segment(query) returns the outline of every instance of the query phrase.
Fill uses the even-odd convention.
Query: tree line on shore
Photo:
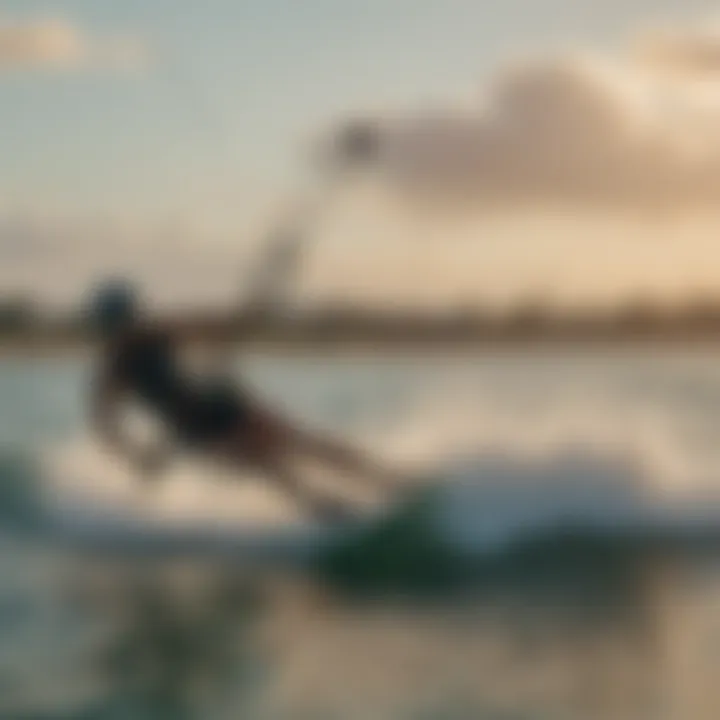
[[[501,307],[491,307],[478,304],[430,310],[387,306],[363,306],[337,302],[313,307],[283,309],[256,307],[231,310],[166,313],[165,320],[189,336],[222,338],[243,334],[262,337],[276,335],[312,339],[367,337],[409,339],[426,337],[439,339],[488,338],[586,338],[664,336],[710,337],[720,332],[720,292],[717,297],[697,297],[674,303],[661,303],[650,299],[636,298],[608,307],[560,306],[540,300],[524,300]],[[63,339],[83,338],[92,334],[92,328],[83,313],[76,309],[60,311],[20,296],[0,298],[0,339],[29,337]]]

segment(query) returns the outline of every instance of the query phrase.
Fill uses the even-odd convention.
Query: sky
[[[307,296],[388,303],[463,304],[541,296],[564,301],[612,302],[645,293],[668,298],[720,288],[720,238],[715,209],[720,196],[720,40],[720,7],[700,0],[513,0],[497,4],[466,0],[134,0],[4,0],[0,10],[0,292],[31,292],[49,300],[76,299],[97,276],[120,271],[138,276],[159,300],[230,302],[249,257],[303,174],[311,142],[355,115],[372,118],[388,140],[372,186],[337,210],[319,237],[300,286]]]

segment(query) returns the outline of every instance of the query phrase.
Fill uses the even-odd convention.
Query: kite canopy
[[[375,162],[380,154],[381,146],[381,133],[379,128],[373,121],[357,120],[349,123],[340,131],[336,140],[337,154],[351,164],[365,164]]]

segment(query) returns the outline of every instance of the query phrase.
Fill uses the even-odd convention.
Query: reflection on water
[[[232,717],[245,708],[251,696],[250,684],[257,683],[262,665],[259,651],[250,656],[252,642],[249,636],[252,623],[259,615],[254,589],[239,578],[216,575],[189,563],[166,567],[149,566],[142,568],[121,565],[85,568],[73,586],[72,596],[89,615],[106,622],[105,641],[95,648],[92,661],[100,684],[104,689],[90,717],[169,718]]]
[[[619,572],[592,573],[579,565],[521,576],[509,572],[432,599],[406,595],[359,597],[340,594],[327,585],[275,571],[265,574],[190,562],[131,564],[103,559],[63,564],[45,601],[56,606],[52,612],[56,624],[34,643],[52,643],[62,659],[59,668],[42,662],[50,647],[14,656],[13,674],[2,673],[3,688],[17,685],[1,699],[2,718],[171,719],[278,718],[596,718],[604,720],[659,718],[703,720],[715,717],[720,695],[720,575],[716,557],[670,558],[634,558]],[[8,641],[27,630],[20,644],[29,646],[29,627],[38,627],[38,609],[3,603],[1,634]],[[69,700],[70,676],[81,691]]]

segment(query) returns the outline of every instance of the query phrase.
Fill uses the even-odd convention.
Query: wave
[[[388,513],[382,520],[340,538],[319,554],[322,573],[354,588],[444,588],[459,581],[462,585],[492,578],[524,578],[567,570],[576,578],[579,573],[624,573],[633,562],[649,554],[720,549],[720,501],[705,495],[660,495],[646,473],[632,461],[595,455],[583,450],[552,457],[530,460],[500,455],[471,458],[452,468],[444,468],[412,500]]]
[[[81,547],[131,553],[198,553],[274,557],[306,562],[319,556],[364,555],[385,563],[390,549],[398,557],[428,562],[430,555],[465,559],[508,554],[522,548],[575,543],[582,537],[604,538],[608,542],[620,539],[657,538],[682,540],[720,536],[720,500],[698,492],[682,495],[659,492],[653,478],[637,461],[577,447],[545,457],[517,457],[507,453],[484,453],[436,466],[407,489],[406,496],[342,529],[329,529],[299,520],[283,520],[261,525],[206,514],[197,518],[165,516],[114,502],[112,495],[100,498],[75,487],[70,493],[59,491],[33,459],[18,453],[0,456],[0,530],[49,533]]]

